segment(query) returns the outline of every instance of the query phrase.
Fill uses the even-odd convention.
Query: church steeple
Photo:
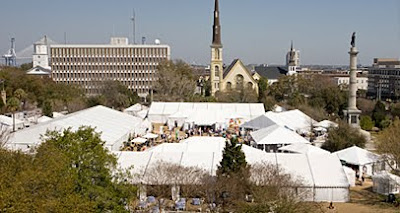
[[[215,0],[214,17],[213,32],[213,36],[211,48],[211,61],[210,65],[211,83],[211,92],[214,97],[215,93],[219,90],[222,90],[223,86],[222,84],[223,80],[223,59],[222,55],[223,47],[221,41],[221,33],[219,7],[219,1]]]
[[[213,36],[212,45],[215,46],[222,46],[221,39],[221,31],[219,15],[219,1],[217,0],[215,0],[214,18],[213,32]]]

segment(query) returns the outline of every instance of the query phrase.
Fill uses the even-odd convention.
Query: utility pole
[[[135,11],[133,8],[133,14],[131,19],[133,26],[133,30],[132,28],[133,32],[133,39],[132,37],[133,44],[136,44],[136,25],[135,27],[136,23],[135,25],[136,19],[135,15]]]

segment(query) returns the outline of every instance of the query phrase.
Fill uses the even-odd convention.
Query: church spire
[[[291,47],[290,51],[293,51],[294,50],[293,45],[293,40],[291,40]]]
[[[214,18],[213,32],[213,36],[212,45],[215,46],[222,46],[221,39],[221,31],[219,15],[219,1],[217,0],[215,0]]]

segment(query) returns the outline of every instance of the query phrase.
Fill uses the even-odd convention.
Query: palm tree
[[[20,101],[19,99],[15,97],[11,97],[7,102],[7,107],[10,112],[12,112],[13,116],[13,132],[15,132],[15,112],[19,110],[20,106]]]

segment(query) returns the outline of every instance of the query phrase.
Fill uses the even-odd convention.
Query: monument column
[[[351,44],[351,47],[349,52],[350,56],[350,69],[349,73],[350,79],[349,90],[348,107],[344,112],[345,116],[347,117],[348,123],[356,127],[360,127],[359,121],[359,117],[361,113],[361,112],[357,107],[357,89],[358,91],[357,84],[357,56],[359,52],[357,50],[355,46],[355,33],[353,33]]]

